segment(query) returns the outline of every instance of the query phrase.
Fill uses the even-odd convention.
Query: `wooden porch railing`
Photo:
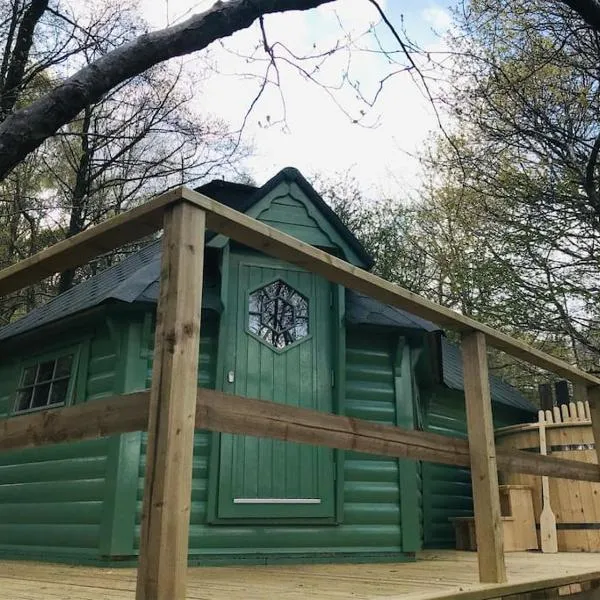
[[[480,581],[503,582],[506,578],[502,545],[497,469],[600,482],[600,466],[504,449],[496,453],[493,436],[486,350],[488,344],[572,381],[588,398],[597,451],[600,451],[600,379],[595,377],[485,325],[429,301],[186,188],[179,188],[35,255],[0,272],[0,295],[8,294],[62,270],[83,264],[96,256],[164,228],[152,387],[150,391],[118,396],[101,401],[9,419],[0,423],[0,451],[147,429],[148,447],[136,600],[184,600],[185,594],[194,428],[253,435],[399,457],[471,467],[473,487]],[[337,283],[462,333],[468,433],[468,441],[257,400],[196,388],[204,242],[206,228],[243,244],[297,265]]]

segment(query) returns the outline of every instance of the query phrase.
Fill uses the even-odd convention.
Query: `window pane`
[[[55,362],[54,360],[40,363],[38,373],[37,382],[49,381],[48,380],[52,379],[54,370]]]
[[[72,364],[73,359],[73,355],[69,355],[57,359],[56,363],[56,367],[54,375],[55,378],[66,377],[70,375]]]
[[[248,316],[248,325],[251,332],[256,334],[269,344],[278,349],[282,349],[300,339],[307,337],[309,328],[308,317],[308,300],[299,292],[280,279],[253,292],[249,295]]]
[[[16,411],[21,411],[28,410],[30,406],[30,403],[32,395],[33,388],[27,388],[18,392],[16,406]]]
[[[37,369],[37,365],[33,365],[24,369],[21,384],[22,386],[31,385],[34,383]]]
[[[64,403],[66,400],[67,393],[69,380],[64,378],[63,380],[55,381],[52,384],[50,394],[49,405]]]
[[[48,403],[48,398],[50,390],[51,385],[49,382],[44,384],[38,385],[34,388],[34,392],[33,399],[31,407],[34,408],[45,407]]]
[[[249,327],[250,331],[256,334],[259,334],[261,327],[260,320],[260,316],[255,314],[251,314],[249,317]]]
[[[295,339],[300,339],[308,335],[308,322],[305,318],[304,320],[298,319],[296,322],[295,328],[293,330]]]

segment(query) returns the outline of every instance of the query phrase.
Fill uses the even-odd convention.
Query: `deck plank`
[[[415,563],[299,565],[219,567],[193,567],[188,570],[188,600],[261,600],[275,598],[279,600],[344,600],[428,600],[439,599],[483,600],[522,592],[525,588],[538,589],[600,578],[600,565],[597,554],[565,553],[546,555],[538,553],[507,553],[506,558],[508,581],[504,584],[479,584],[476,553],[449,551],[422,552]],[[0,561],[0,599],[23,600],[135,600],[136,569],[97,568],[12,561]]]

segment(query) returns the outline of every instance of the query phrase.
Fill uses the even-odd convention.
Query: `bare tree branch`
[[[9,171],[30,152],[41,145],[43,141],[55,133],[61,126],[70,121],[86,106],[99,100],[113,87],[163,61],[203,49],[216,40],[248,27],[259,17],[269,13],[311,9],[334,0],[232,0],[226,3],[218,2],[209,9],[176,26],[146,34],[108,53],[76,73],[41,99],[7,117],[0,126],[0,178],[4,178]]]

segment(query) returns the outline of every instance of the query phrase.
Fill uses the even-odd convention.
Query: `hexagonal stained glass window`
[[[277,280],[256,290],[249,295],[249,330],[270,345],[277,349],[282,349],[299,340],[308,336],[309,329],[308,308],[308,300],[299,292],[281,280]]]

